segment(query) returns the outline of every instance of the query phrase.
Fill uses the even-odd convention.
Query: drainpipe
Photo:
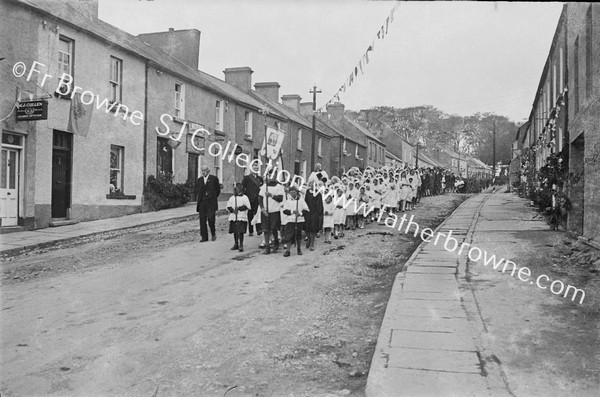
[[[146,185],[147,177],[147,145],[148,123],[148,77],[149,65],[148,61],[145,62],[144,97],[144,119],[143,142],[143,187],[141,199],[141,209],[143,212],[144,204],[144,197],[143,193],[145,189]]]

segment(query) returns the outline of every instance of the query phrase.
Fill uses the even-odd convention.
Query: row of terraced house
[[[248,170],[231,162],[229,154],[214,156],[207,150],[214,141],[230,151],[237,144],[250,160],[259,158],[267,125],[285,132],[281,154],[281,167],[306,179],[317,162],[332,175],[340,175],[352,167],[364,168],[416,163],[416,148],[391,131],[370,131],[364,112],[352,118],[340,102],[329,105],[326,112],[318,112],[312,130],[313,102],[303,102],[300,94],[281,95],[278,82],[252,82],[253,70],[249,67],[226,68],[222,80],[199,70],[200,31],[193,29],[132,35],[98,19],[98,0],[82,1],[4,0],[0,4],[0,29],[3,38],[0,64],[2,151],[0,194],[0,231],[29,230],[70,222],[114,217],[144,211],[143,191],[149,176],[170,173],[175,183],[195,183],[201,167],[207,165],[220,178],[225,198],[232,193],[233,183],[241,180]],[[423,168],[443,165],[420,153],[419,164]]]
[[[563,213],[567,213],[567,228],[586,239],[600,241],[600,149],[600,5],[593,3],[566,3],[563,7],[547,59],[543,69],[528,121],[520,127],[513,145],[513,157],[510,174],[513,185],[521,185],[533,200],[543,191],[550,191],[554,188],[564,204]]]

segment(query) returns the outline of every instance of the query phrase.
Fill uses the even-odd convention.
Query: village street
[[[283,259],[281,253],[264,256],[258,248],[259,237],[251,238],[244,253],[230,251],[231,240],[224,232],[225,220],[220,216],[217,242],[199,244],[196,222],[191,221],[124,234],[116,238],[27,254],[3,260],[2,290],[2,396],[54,395],[59,396],[100,395],[166,396],[171,395],[232,396],[309,396],[364,395],[368,375],[375,385],[383,371],[378,365],[382,357],[375,344],[387,345],[386,329],[379,334],[385,312],[388,322],[399,310],[404,312],[394,327],[403,329],[402,356],[387,356],[392,370],[401,372],[386,387],[402,384],[392,395],[434,395],[439,380],[455,378],[452,390],[474,395],[594,395],[599,383],[598,280],[583,263],[597,253],[573,242],[563,233],[552,232],[522,200],[509,193],[473,195],[444,225],[460,231],[455,219],[464,219],[474,245],[529,267],[535,275],[544,273],[587,290],[582,306],[478,263],[454,261],[459,306],[454,310],[438,298],[389,295],[397,273],[403,277],[436,277],[411,266],[402,268],[421,240],[378,224],[352,232],[327,247],[320,238],[316,251]],[[469,196],[452,194],[425,198],[412,214],[421,227],[435,227]],[[411,332],[420,332],[430,324],[457,334],[461,344],[472,344],[472,353],[447,345],[438,351],[433,338],[411,338]],[[431,310],[446,314],[431,323],[426,317]],[[452,363],[447,361],[447,354],[459,354]],[[434,278],[422,285],[437,288]],[[453,328],[457,321],[464,321],[466,328]],[[443,266],[432,262],[424,266]],[[367,395],[391,395],[386,392]],[[429,351],[425,362],[422,353]]]
[[[258,237],[247,237],[246,252],[229,251],[233,241],[225,231],[224,216],[218,219],[218,241],[199,244],[197,220],[125,235],[112,239],[21,257],[3,263],[2,300],[2,396],[57,395],[116,395],[157,396],[173,395],[222,396],[229,387],[237,386],[227,396],[289,394],[310,396],[338,392],[362,395],[370,362],[394,277],[421,240],[373,223],[365,229],[347,232],[345,237],[326,245],[318,238],[316,251],[284,258],[281,252],[267,256],[260,253]],[[468,196],[455,194],[425,198],[413,213],[421,225],[434,227]]]

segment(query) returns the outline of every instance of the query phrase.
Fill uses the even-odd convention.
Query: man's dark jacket
[[[217,209],[218,205],[218,197],[220,194],[220,185],[218,177],[214,175],[209,175],[206,185],[204,182],[204,177],[198,178],[197,183],[197,191],[198,195],[197,206],[197,212],[200,212],[200,205],[202,201],[208,203],[211,208]]]

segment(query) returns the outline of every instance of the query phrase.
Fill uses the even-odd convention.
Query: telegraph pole
[[[496,174],[496,126],[495,117],[493,120],[493,132],[492,130],[493,138],[493,173],[492,178],[495,178]]]
[[[311,170],[314,171],[315,164],[316,130],[316,97],[317,93],[321,93],[321,90],[317,90],[316,82],[312,90],[308,92],[313,94],[313,101],[312,99],[313,105],[312,126],[312,130],[311,165]]]

